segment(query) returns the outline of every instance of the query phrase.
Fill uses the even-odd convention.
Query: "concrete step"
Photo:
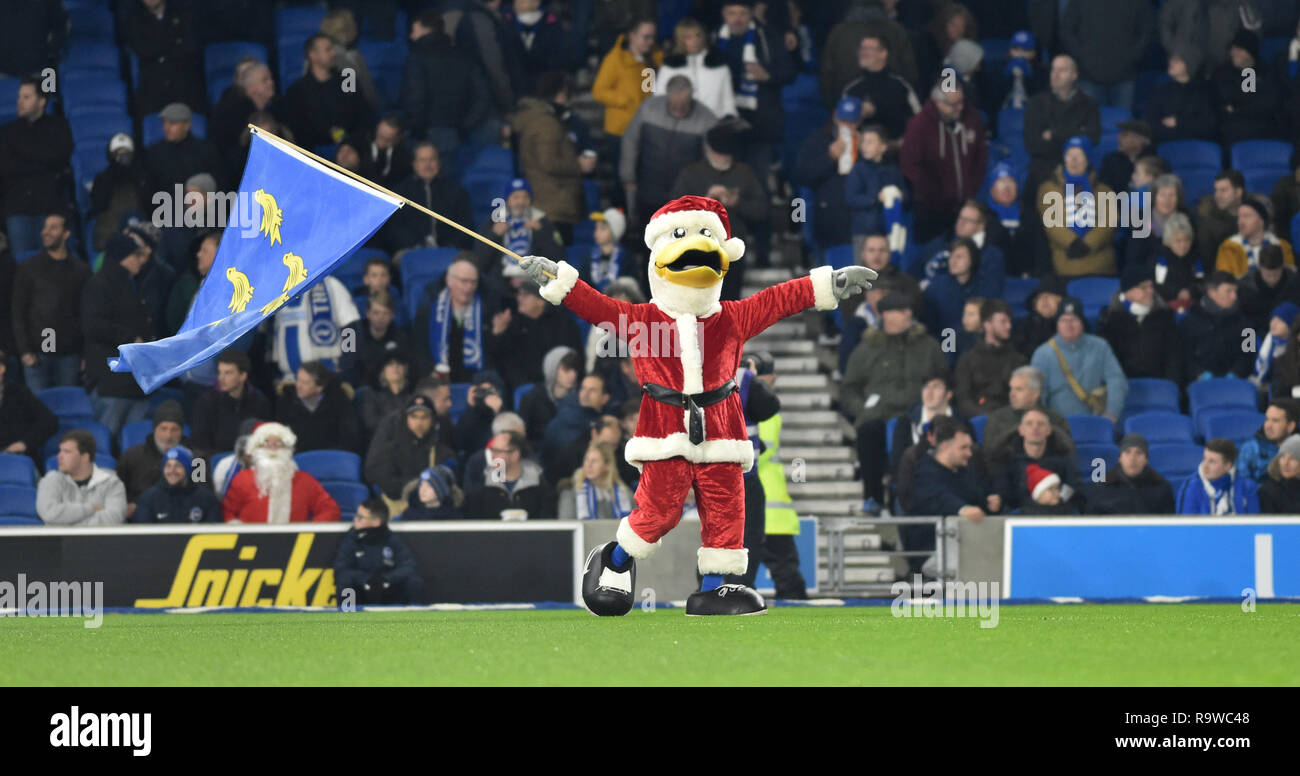
[[[814,481],[800,483],[791,481],[787,486],[792,499],[806,498],[811,499],[821,499],[850,498],[856,495],[860,500],[862,492],[862,483],[850,479],[846,480]]]
[[[778,391],[778,396],[783,410],[826,409],[831,408],[831,397],[825,391],[817,392],[794,392]]]
[[[783,429],[781,441],[783,445],[832,445],[839,446],[843,444],[843,432],[837,428],[829,429],[801,428],[799,429]],[[788,449],[783,449],[783,456],[792,457]]]
[[[772,325],[751,339],[751,343],[765,342],[771,339],[798,338],[806,338],[807,328],[801,320],[785,319]]]
[[[783,430],[793,427],[824,427],[835,426],[839,423],[840,415],[832,410],[795,410],[787,411],[783,410],[781,414]]]
[[[810,372],[816,372],[818,368],[818,359],[814,356],[779,356],[774,353],[775,369],[778,374],[783,375]]]
[[[801,517],[818,516],[837,516],[860,515],[862,502],[861,493],[857,499],[793,499],[794,508]]]
[[[783,429],[780,451],[781,458],[787,462],[797,459],[813,462],[852,462],[856,460],[856,452],[851,448],[841,445],[799,446],[795,444],[787,445],[787,435],[791,431]]]
[[[849,461],[834,463],[810,463],[803,459],[796,459],[804,462],[801,471],[808,482],[813,482],[829,480],[852,480],[855,474],[853,462]],[[792,467],[795,461],[782,458],[787,463],[787,476],[793,477],[794,473]]]
[[[775,357],[790,355],[813,355],[816,351],[816,342],[808,339],[775,339],[761,342],[762,349],[766,350]]]
[[[819,373],[801,374],[778,375],[777,388],[779,392],[796,392],[813,391],[828,392],[831,387],[827,376]]]
[[[844,574],[844,583],[849,584],[892,583],[897,579],[893,566],[883,567],[853,567],[845,565]]]

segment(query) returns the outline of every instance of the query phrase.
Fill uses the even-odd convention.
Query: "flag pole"
[[[486,238],[474,231],[425,207],[339,165],[315,154],[275,134],[250,123],[248,127],[251,133],[262,135],[274,141],[289,147],[322,164],[357,181],[365,184],[403,202],[407,206],[411,207],[511,257],[517,262],[521,261],[522,257],[500,244]],[[555,278],[551,272],[545,272],[548,277]]]

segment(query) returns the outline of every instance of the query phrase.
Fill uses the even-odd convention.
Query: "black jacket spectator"
[[[1012,341],[1018,351],[1028,358],[1032,358],[1033,352],[1040,346],[1056,334],[1056,316],[1046,317],[1038,313],[1035,306],[1038,295],[1045,292],[1064,297],[1066,293],[1066,284],[1064,280],[1054,275],[1049,275],[1042,278],[1036,288],[1026,300],[1025,305],[1028,315],[1013,321]]]
[[[472,486],[468,483],[462,512],[467,519],[491,520],[500,519],[502,509],[526,509],[528,520],[556,518],[556,497],[553,489],[544,476],[541,467],[534,461],[526,459],[521,462],[522,474],[508,490],[506,484],[494,481],[492,468],[485,467],[483,479]]]
[[[135,115],[140,118],[156,112],[171,102],[183,102],[195,111],[206,114],[208,105],[203,68],[203,50],[195,18],[188,4],[173,1],[164,4],[161,16],[154,15],[140,0],[129,0],[118,4],[117,31],[126,46],[135,53],[139,61],[139,81],[135,91]]]
[[[845,195],[845,177],[838,173],[837,161],[830,156],[829,148],[836,137],[835,123],[831,121],[806,137],[800,147],[791,177],[794,182],[813,189],[814,201],[804,205],[813,209],[808,217],[812,218],[814,236],[820,245],[827,246],[845,244],[851,241],[851,220],[846,217],[848,210]]]
[[[197,399],[191,416],[192,436],[196,456],[209,455],[232,451],[242,422],[249,419],[264,420],[273,420],[272,406],[268,398],[249,382],[245,386],[243,395],[237,399],[215,387]]]
[[[383,150],[374,144],[374,134],[370,132],[357,132],[350,140],[359,153],[361,160],[360,174],[382,186],[392,188],[412,175],[412,152],[408,143],[400,137],[394,146]]]
[[[511,390],[527,383],[541,383],[544,377],[542,368],[543,356],[556,346],[566,346],[580,351],[582,347],[581,337],[577,326],[566,310],[544,302],[540,317],[532,318],[518,311],[513,312],[506,330],[499,335],[488,332],[485,340],[489,363],[495,364]]]
[[[1066,6],[1061,23],[1061,34],[1065,52],[1071,55],[1078,64],[1081,79],[1105,86],[1135,79],[1141,61],[1145,55],[1154,32],[1154,22],[1149,4],[1131,2],[1127,0],[1089,0],[1071,2]]]
[[[351,594],[357,603],[389,603],[424,604],[424,584],[413,554],[404,540],[385,523],[377,527],[364,529],[351,528],[340,541],[334,563],[334,579],[341,596]],[[365,590],[368,583],[372,589]]]
[[[53,330],[56,352],[62,354],[81,353],[83,349],[82,312],[82,291],[91,274],[88,265],[71,255],[58,261],[43,252],[19,265],[15,276],[13,290],[12,320],[15,354],[43,352],[44,331]]]
[[[323,81],[318,81],[309,70],[288,88],[282,100],[282,111],[298,145],[309,149],[318,146],[335,144],[342,139],[331,135],[331,128],[341,128],[345,134],[364,128],[368,119],[368,108],[358,90],[346,91],[343,87],[343,76],[339,73],[332,73]]]
[[[340,361],[339,376],[356,388],[375,385],[380,372],[390,355],[401,355],[409,364],[412,353],[409,336],[398,328],[396,321],[390,324],[386,332],[381,337],[375,338],[368,323],[362,320],[345,327],[343,336],[353,336],[355,350],[344,353]],[[351,330],[351,335],[345,334]]]
[[[1178,383],[1182,375],[1178,348],[1172,346],[1177,340],[1177,328],[1174,314],[1156,294],[1150,309],[1140,321],[1125,305],[1123,297],[1119,296],[1100,312],[1097,334],[1106,339],[1128,378],[1162,378]]]
[[[111,371],[106,360],[118,356],[118,345],[138,341],[151,342],[155,337],[154,325],[147,302],[137,291],[136,279],[119,263],[111,263],[107,255],[102,269],[86,281],[82,294],[82,322],[84,338],[84,353],[87,388],[98,391],[101,396],[138,399],[144,396],[132,373]]]
[[[521,45],[525,92],[532,93],[538,74],[551,70],[565,70],[567,64],[573,57],[568,36],[560,19],[548,9],[540,9],[541,19],[528,26],[503,2],[502,24],[519,39]]]
[[[1094,514],[1172,514],[1177,511],[1171,485],[1148,465],[1136,478],[1129,478],[1120,466],[1111,467],[1107,473],[1104,484],[1090,488],[1087,493],[1087,512]]]
[[[1217,122],[1211,103],[1210,91],[1203,79],[1193,77],[1186,84],[1171,80],[1157,86],[1146,102],[1145,118],[1152,130],[1152,139],[1155,144],[1173,140],[1200,139],[1213,141],[1217,139]],[[1163,123],[1166,117],[1175,118],[1175,127],[1169,127]]]
[[[1192,303],[1199,301],[1203,290],[1203,268],[1207,266],[1212,270],[1214,266],[1213,258],[1208,262],[1201,262],[1197,252],[1193,249],[1183,256],[1179,256],[1167,246],[1156,256],[1151,265],[1153,273],[1157,280],[1155,287],[1158,295],[1167,304],[1174,303],[1183,290],[1188,290]],[[1161,256],[1165,261],[1166,270],[1162,281],[1157,266]]]
[[[156,189],[144,161],[140,156],[132,154],[129,162],[122,163],[109,153],[109,166],[94,177],[91,192],[91,213],[96,220],[92,244],[96,250],[102,250],[105,242],[111,234],[120,230],[124,216],[133,213],[148,214],[154,209],[151,199]]]
[[[525,93],[526,75],[524,65],[524,51],[520,38],[504,25],[498,13],[473,1],[465,11],[455,31],[455,46],[477,60],[485,74],[496,113],[503,116],[512,111],[517,99]]]
[[[377,433],[371,442],[365,458],[364,475],[367,482],[380,488],[391,499],[399,499],[406,484],[418,478],[423,470],[450,460],[455,452],[441,443],[435,428],[431,428],[423,437],[418,437],[406,424],[404,411],[398,423],[390,428],[391,433]]]
[[[40,467],[44,465],[42,454],[44,444],[58,429],[58,419],[50,409],[43,403],[21,382],[3,381],[4,367],[0,367],[0,402],[0,452],[6,452],[11,445],[20,442],[26,447],[20,454],[26,454]]]
[[[848,83],[843,90],[843,95],[857,97],[865,102],[870,101],[875,107],[875,113],[866,120],[882,124],[893,139],[901,138],[909,119],[920,110],[921,105],[909,84],[899,75],[887,68],[876,73],[865,69],[860,71],[858,77]]]
[[[754,21],[755,51],[758,62],[768,73],[770,79],[757,83],[757,107],[749,109],[737,104],[739,116],[752,126],[754,139],[775,143],[781,141],[784,130],[784,112],[781,93],[782,88],[794,80],[798,73],[798,65],[785,48],[781,32]],[[742,84],[747,82],[743,54],[746,36],[742,34],[728,39],[718,38],[715,46],[724,55],[732,77],[732,83],[738,97],[741,93]]]
[[[281,393],[277,405],[276,420],[290,428],[298,439],[294,449],[297,453],[325,449],[359,452],[361,448],[359,423],[351,400],[338,381],[332,380],[324,387],[319,405],[313,410],[309,409],[298,396],[293,386],[287,386]]]
[[[990,491],[977,475],[975,465],[971,464],[956,470],[949,469],[936,461],[932,454],[926,454],[918,461],[912,480],[912,515],[956,515],[964,506],[974,506],[984,509]]]
[[[1243,330],[1249,328],[1249,323],[1237,304],[1226,310],[1217,306],[1207,293],[1200,303],[1190,308],[1187,314],[1178,324],[1179,335],[1182,342],[1185,382],[1195,381],[1205,371],[1217,376],[1233,375],[1244,378],[1252,370],[1254,354],[1243,349]]]
[[[188,476],[174,487],[160,476],[156,483],[139,495],[135,510],[129,519],[131,523],[149,524],[168,523],[222,523],[224,518],[220,503],[212,488],[196,485]]]
[[[412,395],[409,385],[403,385],[395,392],[387,387],[380,386],[358,391],[361,403],[360,412],[363,439],[372,441],[376,431],[384,419],[392,413],[405,409]]]
[[[1008,382],[1014,370],[1029,363],[1028,358],[1009,342],[998,345],[991,345],[982,340],[958,358],[954,374],[954,403],[961,415],[968,418],[990,413],[1008,404]]]
[[[1279,473],[1275,478],[1273,472],[1277,470],[1276,463],[1272,463],[1269,467],[1270,473],[1262,479],[1258,492],[1261,514],[1294,514],[1300,501],[1300,478],[1282,478]]]
[[[1099,143],[1101,130],[1099,109],[1094,100],[1081,91],[1076,91],[1068,101],[1061,101],[1051,89],[1030,98],[1025,110],[1023,130],[1024,143],[1031,158],[1029,176],[1022,190],[1032,200],[1039,182],[1046,180],[1061,160],[1065,141],[1076,135],[1084,135],[1094,144]],[[1051,131],[1050,140],[1041,136],[1046,129]]]
[[[3,211],[5,215],[39,215],[64,210],[66,201],[65,191],[70,179],[69,166],[73,148],[73,141],[68,121],[61,116],[43,114],[32,122],[20,117],[0,127],[0,190],[3,194]]]
[[[59,58],[67,35],[68,27],[67,13],[59,0],[34,0],[30,2],[8,4],[5,10],[4,24],[0,26],[0,73],[20,77],[35,73],[47,66],[53,66]]]
[[[236,85],[232,85],[225,90],[214,107],[208,123],[207,137],[227,159],[233,153],[238,145],[242,133],[246,130],[249,119],[260,108]],[[273,100],[260,109],[278,116],[283,112],[280,100]]]
[[[411,42],[401,89],[401,103],[407,115],[412,134],[421,138],[426,136],[430,127],[445,127],[457,129],[462,139],[485,121],[492,107],[486,79],[481,68],[472,55],[453,45],[451,39],[441,32],[432,32]]]
[[[424,240],[430,233],[434,234],[438,245],[443,247],[470,248],[473,240],[457,230],[412,208],[405,207],[399,209],[382,228],[377,239],[389,253],[415,247],[424,247]],[[472,217],[468,193],[453,177],[440,173],[427,181],[414,175],[393,187],[394,192],[462,224],[472,223]]]
[[[1285,302],[1300,304],[1300,274],[1293,268],[1284,266],[1280,269],[1281,277],[1275,285],[1269,285],[1264,278],[1260,266],[1252,267],[1238,282],[1238,297],[1239,307],[1251,327],[1256,329],[1261,338],[1268,330],[1269,319],[1274,308]]]
[[[164,139],[155,143],[146,150],[145,164],[151,176],[155,189],[173,194],[173,189],[176,184],[184,185],[190,177],[199,173],[210,173],[221,187],[225,181],[226,165],[215,145],[206,140],[198,138],[191,131],[183,140],[173,143]]]
[[[491,425],[497,413],[486,401],[486,395],[479,386],[484,383],[491,383],[494,391],[502,400],[501,409],[508,409],[510,396],[502,379],[494,370],[482,370],[473,374],[467,406],[456,423],[454,432],[457,452],[463,454],[471,454],[482,450],[492,438]]]
[[[1227,62],[1214,71],[1211,82],[1214,93],[1214,103],[1217,107],[1221,141],[1226,147],[1244,140],[1256,139],[1281,138],[1288,136],[1286,123],[1282,115],[1282,90],[1273,73],[1266,67],[1255,67],[1255,90],[1251,92],[1244,91],[1241,69]]]

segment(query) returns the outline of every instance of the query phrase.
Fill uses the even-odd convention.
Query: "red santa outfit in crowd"
[[[222,503],[225,522],[264,523],[280,524],[310,521],[324,522],[338,521],[341,515],[339,506],[312,475],[297,470],[292,453],[297,438],[287,426],[267,421],[256,426],[246,446],[251,458],[251,467],[241,471],[232,479]]]
[[[634,510],[617,528],[617,544],[630,559],[647,559],[680,520],[687,492],[694,489],[701,525],[702,545],[697,554],[701,575],[743,574],[748,566],[744,535],[743,472],[751,467],[754,455],[734,379],[746,341],[781,319],[812,306],[828,311],[875,276],[869,269],[818,267],[807,276],[776,285],[741,301],[720,301],[722,282],[730,264],[743,255],[743,242],[731,235],[727,213],[717,200],[689,195],[670,202],[654,214],[645,230],[645,243],[650,250],[649,279],[653,299],[647,304],[634,304],[609,298],[581,280],[575,267],[539,257],[525,257],[520,266],[542,285],[542,296],[553,304],[563,304],[584,320],[612,331],[626,342],[644,392],[636,433],[626,446],[627,460],[642,470]],[[604,550],[599,575],[589,558],[589,574],[596,581],[583,587],[589,609],[598,614],[623,614],[630,609],[632,578],[617,562],[611,563],[612,541]],[[587,587],[613,590],[617,600],[594,604]],[[687,613],[756,613],[729,609],[690,611],[700,591],[689,601]],[[757,601],[750,607],[760,612],[765,606],[757,594],[744,587]]]

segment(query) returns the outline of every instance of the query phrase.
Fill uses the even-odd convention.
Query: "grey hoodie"
[[[570,352],[574,350],[567,346],[556,346],[547,352],[544,358],[542,367],[544,376],[544,382],[547,396],[553,398],[553,390],[560,361]]]
[[[94,466],[90,480],[85,486],[78,486],[70,476],[58,471],[50,471],[39,480],[37,494],[37,511],[40,518],[48,525],[115,525],[124,523],[126,516],[126,498],[125,487],[114,471]],[[102,509],[96,510],[95,505],[102,505]]]

